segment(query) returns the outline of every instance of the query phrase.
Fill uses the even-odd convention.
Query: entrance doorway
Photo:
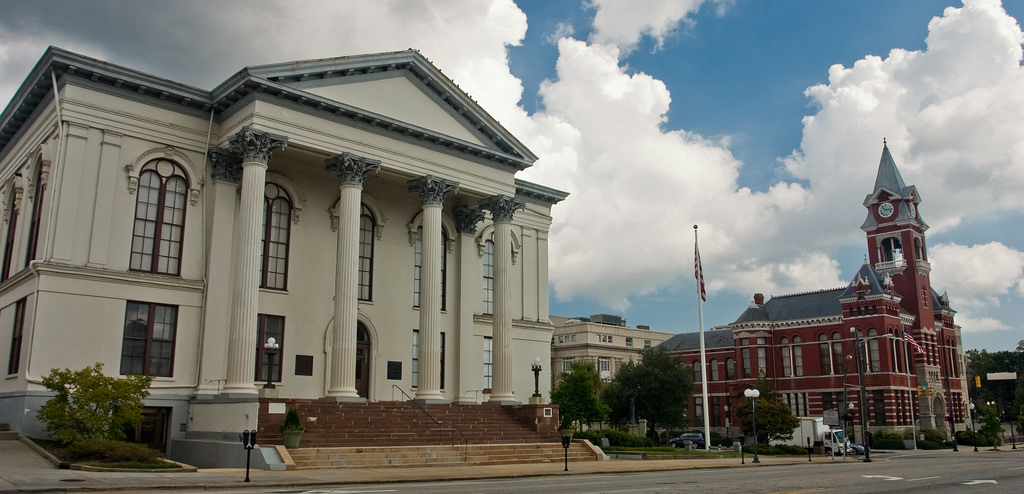
[[[171,409],[166,407],[144,407],[142,412],[143,416],[138,427],[130,427],[125,430],[127,441],[144,444],[155,450],[166,453],[167,443],[167,434]]]
[[[369,333],[364,325],[361,322],[357,324],[357,339],[356,358],[355,381],[355,387],[357,392],[360,397],[368,399],[370,358],[371,342],[369,337]]]

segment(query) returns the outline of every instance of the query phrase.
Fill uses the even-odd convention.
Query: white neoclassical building
[[[0,420],[28,437],[46,435],[34,412],[49,396],[39,382],[52,368],[81,368],[100,361],[110,375],[147,374],[155,377],[140,440],[165,447],[177,438],[217,437],[256,427],[259,396],[356,401],[404,400],[403,392],[425,403],[525,402],[534,391],[533,359],[548,361],[552,331],[548,313],[548,238],[552,207],[568,194],[515,178],[537,157],[416,50],[246,67],[212,90],[204,90],[59,49],[49,48],[0,116],[0,193],[4,247],[0,269],[0,358],[6,355],[6,373],[0,383]],[[280,347],[275,355],[262,349],[272,336]],[[277,386],[271,393],[260,391],[267,381]]]

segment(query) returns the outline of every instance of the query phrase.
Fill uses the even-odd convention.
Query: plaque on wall
[[[387,361],[387,380],[402,380],[402,361]]]

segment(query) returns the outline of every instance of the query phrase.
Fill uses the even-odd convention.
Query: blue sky
[[[651,0],[530,1],[494,0],[286,1],[0,0],[0,101],[6,102],[49,44],[208,90],[244,66],[417,48],[541,157],[522,177],[572,194],[555,208],[550,238],[551,314],[571,316],[610,312],[667,333],[697,329],[692,225],[698,223],[709,297],[704,307],[705,328],[732,322],[748,305],[754,292],[776,295],[837,287],[848,282],[866,255],[861,201],[870,190],[885,137],[907,184],[916,185],[923,198],[920,210],[927,223],[933,287],[948,291],[968,349],[1011,350],[1024,336],[1024,144],[1024,70],[1021,66],[1022,0],[883,1]]]

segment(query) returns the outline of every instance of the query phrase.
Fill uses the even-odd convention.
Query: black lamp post
[[[868,416],[866,406],[866,393],[864,363],[864,354],[859,333],[852,327],[850,332],[854,334],[856,347],[856,362],[859,380],[859,399],[862,416],[861,431],[862,443],[864,448],[865,454],[864,462],[871,462],[870,455],[870,445],[868,440],[867,427],[867,422]]]
[[[974,452],[978,452],[977,443],[977,434],[975,416],[975,405],[972,400],[969,404],[972,426],[972,442],[974,447],[973,450]]]
[[[535,357],[534,361],[531,368],[534,374],[535,378],[535,391],[533,395],[532,394],[533,398],[540,398],[542,397],[539,391],[539,375],[542,370],[541,361],[539,357]]]
[[[761,392],[755,388],[749,388],[744,391],[744,396],[748,397],[751,401],[752,413],[752,421],[753,433],[755,442],[754,455],[752,463],[760,463],[758,455],[758,438],[756,428],[756,402]]]
[[[727,434],[727,438],[731,439],[730,433],[731,421],[731,414],[730,407],[726,404],[724,407],[725,416],[726,420]]]
[[[273,375],[274,356],[279,352],[280,346],[274,337],[269,337],[263,347],[267,358],[267,375],[266,377],[267,381],[262,388],[267,389],[274,389],[275,387],[272,381]]]
[[[1012,405],[1007,404],[1004,414],[1010,428],[1011,436],[1012,449],[1016,449],[1014,430],[1016,425],[1014,419],[1015,418],[1012,412]]]

